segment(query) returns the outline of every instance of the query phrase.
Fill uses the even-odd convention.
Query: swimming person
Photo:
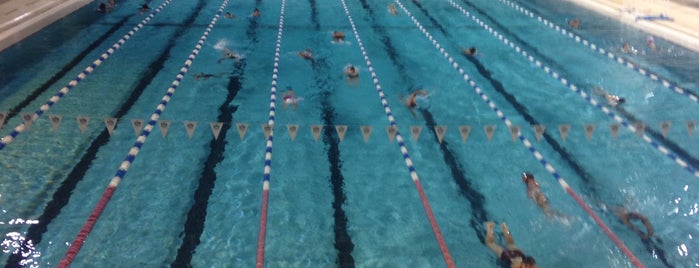
[[[552,215],[550,210],[547,198],[542,192],[536,180],[532,174],[528,172],[524,172],[522,175],[522,180],[525,184],[527,188],[527,196],[533,200],[534,200],[537,205],[544,210],[547,215]]]
[[[312,52],[310,48],[307,48],[303,51],[298,51],[298,55],[302,58],[311,61],[312,64],[316,63],[314,61],[314,60]]]
[[[344,72],[347,77],[348,84],[356,84],[358,81],[359,75],[358,70],[355,66],[351,65],[349,65],[345,68]]]
[[[397,11],[395,4],[392,3],[387,6],[387,10],[389,13],[389,14],[393,15],[397,15],[398,12]]]
[[[405,101],[405,104],[409,109],[414,118],[415,116],[416,118],[416,114],[414,110],[418,105],[417,101],[415,100],[420,96],[425,96],[427,95],[427,91],[423,90],[417,90],[412,93],[411,94],[409,98]]]
[[[494,252],[501,263],[507,265],[512,268],[537,268],[536,262],[534,258],[530,256],[526,256],[516,245],[505,223],[500,224],[506,243],[506,249],[496,243],[493,230],[495,224],[492,222],[486,222],[486,245]]]
[[[656,45],[654,41],[654,37],[651,35],[649,35],[646,40],[647,45],[652,51],[656,51],[657,49]]]
[[[195,80],[208,80],[210,78],[215,77],[219,77],[219,75],[216,75],[207,73],[199,72],[194,76],[195,78]]]
[[[282,97],[283,103],[283,107],[286,109],[289,105],[293,105],[293,110],[297,110],[296,109],[300,100],[299,98],[296,98],[295,94],[292,88],[288,86],[286,91],[283,95]]]
[[[219,63],[224,60],[229,59],[233,59],[235,60],[240,59],[240,55],[234,52],[227,48],[225,48],[224,51],[223,56],[216,62]]]
[[[143,4],[139,10],[140,13],[142,14],[147,12],[150,11],[150,7],[146,4]]]
[[[467,56],[475,56],[477,52],[477,49],[475,47],[471,47],[467,49],[462,49],[462,53]]]
[[[340,31],[334,31],[332,36],[333,40],[333,41],[341,43],[344,42],[345,36],[344,32]]]
[[[575,18],[569,22],[569,26],[574,29],[578,29],[579,27],[579,23],[580,23],[578,19],[576,18]]]
[[[651,224],[647,218],[643,215],[637,212],[628,212],[625,208],[621,206],[614,207],[614,213],[624,224],[630,228],[640,236],[642,240],[648,240],[654,235],[654,230]],[[632,222],[632,220],[638,220],[643,224],[646,229],[645,233],[638,228]]]
[[[255,8],[251,15],[253,17],[259,17],[261,14],[260,10],[257,8]]]
[[[626,103],[625,102],[625,98],[620,97],[616,95],[610,94],[600,87],[595,87],[594,89],[594,93],[605,98],[610,106],[615,107],[620,104]]]

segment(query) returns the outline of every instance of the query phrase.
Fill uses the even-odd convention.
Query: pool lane
[[[605,233],[621,250],[630,260],[636,267],[643,267],[643,265],[626,246],[587,205],[577,194],[574,190],[571,189],[565,181],[548,161],[544,159],[540,152],[534,148],[532,144],[517,130],[512,129],[513,126],[511,122],[495,105],[469,77],[439,44],[410,13],[399,0],[394,1],[408,14],[416,25],[433,44],[453,66],[475,90],[481,97],[512,131],[516,131],[517,137],[523,144],[533,155],[554,177],[561,185],[564,190],[581,206]]]
[[[30,124],[37,119],[64,96],[70,92],[76,85],[88,75],[92,73],[95,69],[105,61],[130,38],[154,17],[165,7],[171,2],[169,1],[165,1],[161,5],[154,9],[154,11],[136,27],[127,34],[103,54],[89,66],[86,68],[57,93],[36,111],[33,115],[28,114],[23,117],[23,122],[16,127],[7,135],[0,140],[0,150],[4,149],[15,138],[24,131],[28,124]]]

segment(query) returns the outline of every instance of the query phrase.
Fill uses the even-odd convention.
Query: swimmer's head
[[[534,176],[529,172],[525,171],[522,175],[522,179],[524,183],[528,183],[530,180],[534,180]]]
[[[625,103],[625,98],[619,98],[618,103],[619,104]]]

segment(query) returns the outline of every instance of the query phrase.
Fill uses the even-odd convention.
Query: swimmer
[[[416,114],[414,110],[418,105],[416,100],[418,96],[425,96],[427,95],[427,91],[423,90],[417,90],[413,92],[405,103],[405,104],[409,109],[414,118],[415,116],[416,118]]]
[[[224,51],[223,56],[216,62],[219,63],[226,59],[232,59],[237,60],[241,58],[239,54],[234,53],[234,52],[227,48],[225,48]]]
[[[210,78],[214,77],[218,77],[217,75],[211,74],[201,72],[195,75],[195,80],[201,80],[199,79],[208,80]]]
[[[647,45],[652,51],[656,51],[657,48],[656,45],[654,41],[654,37],[650,35],[649,35],[646,40]]]
[[[313,64],[314,62],[314,60],[312,52],[310,48],[307,48],[303,51],[299,51],[298,54],[301,58],[308,60],[310,60]]]
[[[348,84],[356,84],[359,77],[359,73],[357,68],[355,66],[351,65],[350,65],[346,67],[344,71],[346,76],[347,76]]]
[[[107,12],[107,5],[104,3],[100,3],[98,8],[97,11],[99,13],[103,13]]]
[[[636,54],[636,49],[632,47],[628,44],[630,43],[624,43],[624,45],[625,46],[621,47],[621,52],[628,53]]]
[[[495,242],[494,231],[494,227],[495,223],[491,222],[486,222],[486,244],[496,255],[499,262],[512,268],[537,268],[536,262],[533,257],[525,255],[516,245],[505,223],[501,223],[501,229],[506,242],[506,248],[504,248]]]
[[[253,17],[259,17],[261,14],[258,8],[255,8],[251,15]]]
[[[527,196],[533,200],[534,200],[537,205],[544,210],[547,215],[550,215],[551,213],[546,196],[542,193],[540,188],[537,182],[532,174],[528,172],[524,172],[522,175],[522,179],[525,184],[527,188]]]
[[[569,26],[574,29],[578,29],[579,27],[579,20],[576,18],[575,18],[569,22]]]
[[[108,8],[111,9],[115,8],[116,6],[116,0],[109,0],[108,3]]]
[[[150,11],[150,7],[146,4],[143,4],[139,10],[141,14]]]
[[[395,4],[392,3],[387,6],[387,8],[388,12],[392,15],[397,15],[398,12],[397,11]]]
[[[467,56],[475,56],[477,52],[477,49],[475,47],[471,47],[467,49],[462,49],[462,53]]]
[[[224,16],[225,18],[229,18],[230,19],[235,18],[235,15],[231,14],[230,12],[226,12]]]
[[[620,97],[616,95],[613,95],[608,93],[603,89],[599,87],[595,87],[594,90],[595,94],[602,96],[607,100],[609,105],[613,107],[616,107],[617,105],[625,103],[625,98]]]
[[[344,32],[340,31],[334,31],[332,36],[333,40],[333,41],[341,43],[344,42],[345,36]]]
[[[283,94],[282,99],[283,97],[283,107],[286,109],[289,105],[293,105],[293,110],[297,109],[298,102],[301,100],[298,98],[296,98],[295,94],[292,88],[291,87],[287,87],[287,91]]]
[[[654,230],[651,224],[647,218],[643,215],[637,212],[628,212],[625,208],[621,206],[616,206],[614,210],[615,215],[627,226],[641,237],[642,240],[648,240],[654,235]],[[643,224],[646,229],[645,233],[637,228],[631,221],[634,220],[638,220]]]

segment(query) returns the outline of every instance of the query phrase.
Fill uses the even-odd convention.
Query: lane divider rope
[[[624,244],[602,221],[585,203],[558,173],[555,169],[522,133],[518,131],[517,137],[522,143],[533,155],[537,159],[539,163],[543,165],[562,187],[594,220],[604,232],[629,258],[637,267],[643,267],[643,265],[630,251]],[[507,126],[510,130],[514,125],[495,104],[469,76],[449,54],[445,50],[407,9],[399,0],[395,1],[419,29],[432,43],[439,51],[459,73],[463,78],[488,105]]]
[[[527,53],[526,51],[510,41],[504,36],[485,23],[474,15],[472,15],[466,10],[451,0],[446,0],[455,8],[487,30],[498,39],[541,69],[552,77],[557,80],[576,93],[593,106],[599,109],[605,114],[635,134],[639,132],[634,125],[630,124],[620,116],[616,115],[613,111],[596,100],[573,84],[567,79]],[[642,140],[646,142],[663,154],[672,160],[681,167],[699,179],[699,171],[687,164],[687,162],[679,157],[644,133],[640,135]]]
[[[389,106],[388,101],[383,91],[371,62],[364,47],[354,22],[346,5],[345,0],[341,0],[344,10],[352,29],[369,71],[372,77],[374,85],[381,100],[382,105],[391,127],[395,128],[395,138],[398,144],[411,177],[417,190],[434,234],[436,238],[447,266],[451,268],[455,267],[453,260],[429,203],[428,199],[420,182],[419,177],[410,157],[402,136],[399,131],[394,117]]]
[[[269,135],[266,142],[265,158],[263,176],[263,186],[261,210],[257,248],[256,263],[256,267],[260,268],[264,266],[265,243],[268,212],[268,204],[270,184],[271,174],[272,155],[274,130],[276,104],[276,94],[277,88],[278,70],[281,52],[281,44],[283,32],[285,7],[286,1],[282,0],[280,14],[278,32],[276,44],[272,78],[270,93],[269,114],[268,123]]]
[[[662,85],[666,88],[687,97],[698,104],[699,104],[699,98],[696,93],[682,88],[678,86],[678,83],[671,81],[652,71],[637,64],[625,58],[615,54],[610,51],[604,49],[574,33],[565,29],[542,17],[513,2],[506,0],[499,0],[499,1],[532,18],[534,18],[538,21],[560,33],[573,39],[577,42],[595,51],[620,64],[625,66],[654,81]]]
[[[71,244],[64,257],[57,266],[61,268],[69,267],[80,250],[86,239],[108,203],[117,187],[127,172],[154,127],[157,123],[158,119],[163,112],[166,106],[174,94],[177,88],[199,52],[204,45],[207,37],[209,33],[215,25],[217,21],[229,1],[225,0],[204,32],[194,49],[185,62],[174,80],[154,112],[150,115],[150,120],[144,128],[122,163],[106,189],[85,223]]]
[[[21,133],[25,130],[27,124],[35,121],[44,113],[48,110],[63,97],[69,93],[79,82],[83,80],[105,61],[129,39],[145,25],[166,6],[173,0],[166,0],[149,15],[105,52],[96,60],[91,65],[87,67],[81,72],[56,94],[31,115],[30,121],[24,121],[12,130],[11,133],[0,139],[0,150],[4,149],[11,142]]]

